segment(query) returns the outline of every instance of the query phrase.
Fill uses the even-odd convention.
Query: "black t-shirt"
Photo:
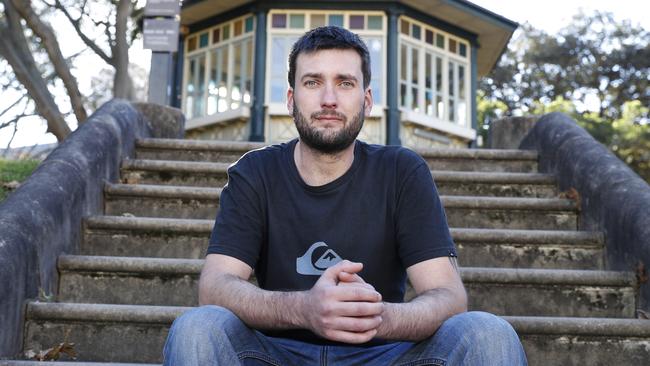
[[[269,290],[306,290],[311,288],[325,269],[343,259],[364,263],[364,268],[360,275],[378,291],[386,302],[403,302],[407,267],[422,261],[443,256],[456,256],[456,251],[448,229],[447,221],[427,164],[419,155],[403,147],[372,145],[356,140],[353,164],[343,176],[325,185],[316,187],[307,185],[299,175],[293,155],[297,140],[283,144],[271,146],[247,153],[228,169],[228,184],[224,187],[220,201],[220,208],[211,237],[207,253],[224,254],[241,260],[254,268],[260,287]]]

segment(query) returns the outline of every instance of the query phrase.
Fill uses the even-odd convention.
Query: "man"
[[[321,27],[307,33],[294,45],[289,62],[287,103],[301,138],[248,153],[229,169],[229,180],[221,196],[220,206],[199,285],[200,308],[185,313],[173,325],[165,349],[165,365],[312,365],[321,364],[514,365],[527,363],[517,335],[507,322],[487,313],[466,313],[467,297],[456,266],[456,253],[447,225],[446,219],[427,165],[420,157],[406,148],[369,145],[355,140],[372,106],[369,53],[357,35],[337,27]],[[406,275],[417,294],[413,300],[403,303]],[[248,281],[254,269],[260,288]]]

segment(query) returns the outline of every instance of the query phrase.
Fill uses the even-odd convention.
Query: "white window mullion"
[[[418,80],[417,91],[418,89],[417,104],[419,109],[421,113],[426,114],[425,101],[424,102],[425,96],[425,90],[426,88],[425,83],[426,83],[425,79],[426,75],[425,70],[426,66],[425,59],[425,55],[426,53],[424,49],[420,48],[418,54],[418,60],[419,58],[418,67]]]

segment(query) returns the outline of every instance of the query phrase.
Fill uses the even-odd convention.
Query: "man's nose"
[[[337,106],[337,97],[334,85],[326,85],[323,89],[321,100],[321,108],[328,109],[335,109]]]

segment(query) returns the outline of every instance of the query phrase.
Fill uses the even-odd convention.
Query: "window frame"
[[[471,78],[470,74],[471,66],[471,49],[469,41],[406,16],[400,16],[398,20],[398,86],[399,98],[398,108],[409,116],[420,115],[416,120],[421,121],[429,120],[435,124],[446,123],[471,129]],[[417,104],[418,111],[408,105],[408,97],[413,87],[412,83],[412,66],[412,52],[413,48],[418,49],[418,67]],[[431,54],[432,59],[431,68],[431,88],[434,106],[432,115],[427,115],[426,104],[426,54]],[[441,90],[443,107],[444,107],[442,119],[438,117],[438,106],[436,102],[436,58],[441,58],[442,86]],[[406,95],[402,97],[402,87],[404,83],[402,77],[402,46],[406,46],[407,54],[405,58],[407,63]],[[459,96],[460,87],[458,70],[460,66],[464,67],[464,99]],[[465,118],[462,122],[458,118],[458,104],[462,99],[465,103]],[[420,39],[411,36],[413,25],[420,27]],[[402,21],[408,22],[409,36],[402,32]],[[426,35],[427,31],[433,32],[432,44],[426,43]],[[438,36],[444,36],[444,42],[443,49],[437,46]],[[449,49],[451,40],[455,41],[457,52],[453,53]],[[452,98],[454,102],[454,121],[450,120]],[[450,63],[455,65],[452,73],[453,83],[450,83]],[[465,56],[460,55],[460,44],[464,45]],[[454,93],[450,95],[450,84],[454,89]],[[404,98],[406,104],[401,103]]]
[[[254,77],[255,35],[257,24],[254,14],[248,13],[229,20],[201,30],[188,35],[184,42],[184,50],[183,81],[181,97],[181,109],[187,116],[187,100],[188,94],[187,87],[191,73],[190,68],[190,60],[195,57],[204,56],[205,73],[203,83],[203,99],[202,114],[196,115],[192,112],[188,121],[217,120],[219,115],[232,111],[250,107],[254,98]],[[226,46],[228,52],[226,83],[227,91],[226,102],[227,108],[221,112],[217,111],[208,115],[208,108],[210,93],[209,88],[212,60],[215,50]],[[245,75],[251,82],[249,103],[243,102],[244,94],[242,90],[238,108],[232,108],[232,94],[234,78],[235,54],[234,50],[236,44],[242,44],[242,55],[247,41],[251,42],[252,55],[248,55],[252,66],[250,70],[245,70]],[[225,26],[229,27],[229,39],[213,42],[214,30],[220,29],[220,34],[222,38]],[[234,36],[235,24],[238,20],[242,22],[242,34]],[[202,35],[208,35],[208,45],[200,48],[200,40]],[[252,18],[252,27],[251,31],[246,31],[246,22],[248,18]],[[188,50],[193,37],[195,41],[196,48],[191,51]],[[245,85],[247,78],[240,82]]]

